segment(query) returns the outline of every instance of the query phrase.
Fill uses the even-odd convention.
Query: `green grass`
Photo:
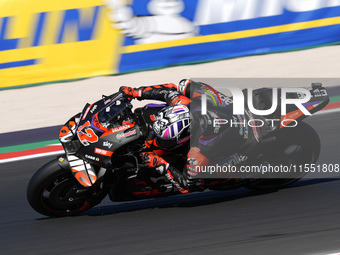
[[[45,141],[32,143],[25,144],[12,146],[2,147],[0,149],[0,153],[7,153],[21,151],[27,150],[34,149],[42,148],[49,145],[58,143],[60,141],[58,140],[47,140],[49,141]]]

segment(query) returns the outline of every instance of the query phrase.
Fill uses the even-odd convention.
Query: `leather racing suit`
[[[168,106],[173,105],[182,104],[187,105],[190,109],[192,116],[191,130],[200,130],[191,136],[191,147],[187,155],[187,162],[183,170],[173,166],[162,157],[160,153],[154,153],[160,150],[164,149],[153,136],[149,136],[145,143],[151,152],[144,152],[140,154],[144,164],[147,167],[154,168],[167,178],[180,192],[187,193],[196,189],[199,182],[195,177],[197,174],[196,166],[207,166],[210,159],[205,156],[215,148],[219,148],[223,147],[223,157],[231,155],[242,148],[249,147],[253,152],[255,147],[261,140],[261,131],[257,128],[248,128],[243,124],[254,117],[246,110],[244,116],[238,115],[234,116],[232,112],[232,99],[217,91],[207,84],[193,81],[188,79],[185,79],[180,82],[178,87],[172,83],[135,88],[127,87],[121,87],[120,91],[124,92],[128,96],[141,100],[148,99],[157,100],[165,102]],[[206,115],[202,115],[200,104],[201,96],[205,93],[209,93],[210,97],[208,101],[209,109]],[[232,121],[237,124],[231,126],[223,125],[217,128],[210,124],[217,118],[221,118],[225,120]],[[245,158],[249,158],[248,154]]]

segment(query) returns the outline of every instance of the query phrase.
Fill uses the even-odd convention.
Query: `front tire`
[[[27,189],[27,199],[32,208],[41,214],[53,217],[59,217],[73,215],[85,211],[101,202],[106,194],[95,198],[90,195],[86,195],[81,198],[73,200],[71,194],[75,194],[74,190],[79,186],[77,181],[70,171],[65,170],[60,167],[56,158],[55,160],[51,161],[42,167],[34,174],[29,183]]]

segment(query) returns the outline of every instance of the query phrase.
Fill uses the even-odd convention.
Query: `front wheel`
[[[94,206],[100,203],[102,199],[106,196],[106,193],[94,196],[89,189],[80,189],[78,184],[72,173],[61,168],[58,163],[57,158],[56,160],[51,161],[38,170],[33,176],[30,181],[27,188],[27,199],[32,208],[41,214],[53,217],[59,217],[73,215],[85,211]]]

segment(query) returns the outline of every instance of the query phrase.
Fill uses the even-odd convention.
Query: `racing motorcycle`
[[[55,217],[67,216],[81,213],[98,204],[108,195],[112,201],[129,201],[181,194],[176,187],[154,169],[146,168],[140,163],[139,154],[148,149],[145,145],[145,140],[151,131],[150,127],[157,114],[165,105],[150,104],[132,111],[131,99],[126,97],[123,93],[118,92],[108,96],[103,96],[102,99],[92,104],[86,104],[82,112],[70,118],[60,130],[59,139],[64,148],[65,154],[59,156],[40,168],[32,177],[27,188],[27,199],[32,208],[43,215]],[[291,104],[287,106],[287,116],[282,116],[279,108],[267,118],[280,119],[288,118],[293,119],[299,124],[293,128],[285,128],[280,125],[271,126],[264,138],[255,163],[276,164],[311,164],[317,161],[320,151],[320,138],[313,128],[301,120],[305,118],[300,109]],[[282,178],[229,178],[201,179],[200,190],[228,190],[243,187],[255,190],[269,190],[282,188],[300,179],[306,173],[288,173]],[[313,83],[310,89],[311,99],[304,106],[312,113],[317,112],[328,104],[329,98],[325,89],[320,83]],[[271,107],[272,98],[271,89],[262,88],[253,91],[253,103],[256,109],[267,109]],[[190,145],[168,152],[164,152],[167,161],[181,170],[186,163],[186,156]],[[223,159],[230,164],[238,164],[238,153]],[[298,93],[290,93],[290,98],[299,98]]]

